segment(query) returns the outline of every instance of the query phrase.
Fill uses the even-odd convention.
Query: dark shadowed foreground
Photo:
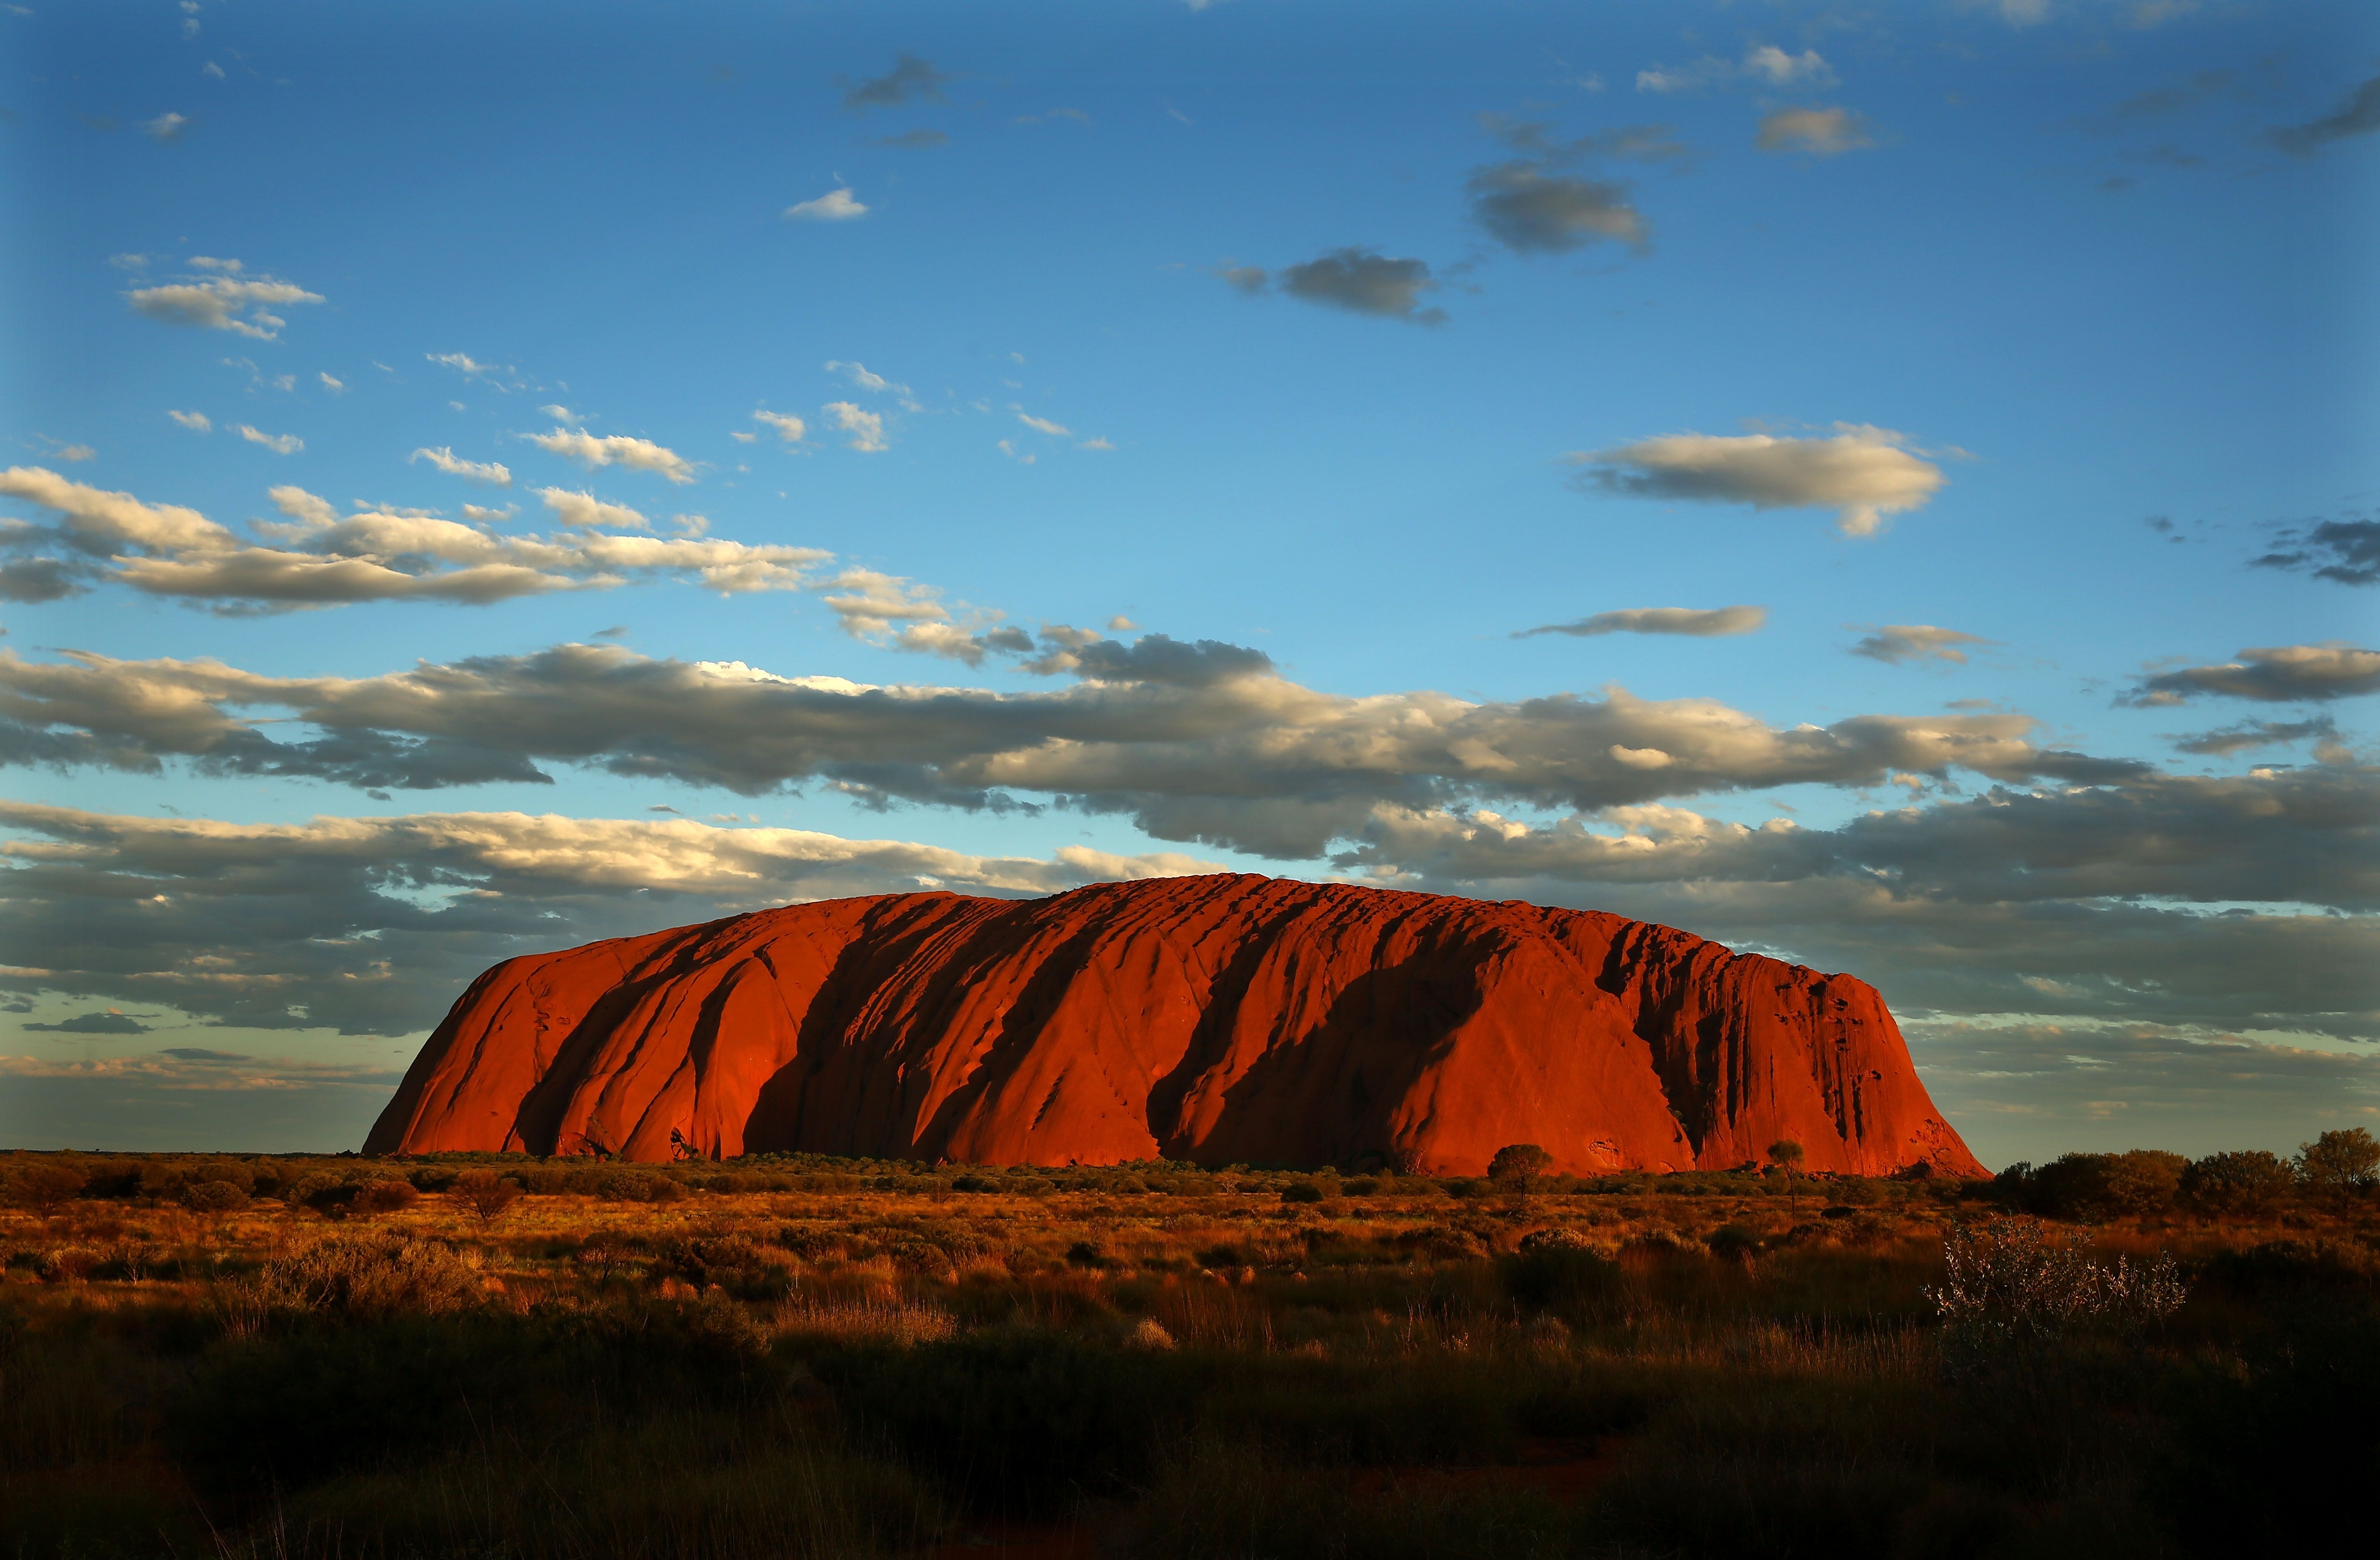
[[[2290,1164],[2265,1154],[2075,1156],[1985,1182],[1799,1175],[1785,1141],[1764,1174],[1548,1176],[1544,1152],[1510,1144],[1494,1179],[1201,1170],[1174,1164],[1016,1173],[795,1157],[670,1167],[457,1155],[421,1160],[0,1156],[0,1531],[9,1556],[421,1557],[425,1560],[748,1560],[792,1555],[1485,1560],[1533,1556],[2120,1557],[2327,1553],[2368,1515],[2380,1382],[2380,1148],[2336,1132]]]

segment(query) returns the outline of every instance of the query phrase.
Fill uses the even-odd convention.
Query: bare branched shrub
[[[471,1169],[456,1174],[447,1190],[455,1201],[472,1213],[483,1224],[491,1223],[503,1215],[522,1194],[519,1185],[488,1169]]]
[[[1942,1323],[1943,1356],[1954,1371],[1971,1370],[1998,1358],[2089,1334],[2131,1335],[2173,1314],[2188,1297],[2189,1286],[2169,1252],[2142,1265],[2119,1255],[2111,1262],[2097,1261],[2075,1238],[2034,1217],[2010,1217],[1953,1226],[1944,1239],[1945,1282],[1925,1291]]]
[[[328,1239],[266,1263],[252,1282],[253,1298],[244,1303],[277,1310],[340,1312],[362,1316],[382,1316],[403,1311],[449,1312],[478,1301],[484,1289],[481,1274],[462,1253],[439,1241],[392,1236]]]

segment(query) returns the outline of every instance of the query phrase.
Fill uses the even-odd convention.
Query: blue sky
[[[1611,908],[1871,979],[1895,1005],[1943,1105],[1986,1160],[2100,1146],[2277,1146],[2380,1115],[2374,943],[2374,243],[2380,30],[2359,6],[2182,4],[1081,6],[305,6],[200,3],[0,7],[0,591],[6,956],[0,1136],[25,1145],[345,1146],[464,980],[500,956],[795,898],[940,884],[1004,894],[1210,866]]]

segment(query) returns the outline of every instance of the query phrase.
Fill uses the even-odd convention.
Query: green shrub
[[[2179,1190],[2183,1201],[2204,1213],[2252,1215],[2265,1213],[2289,1195],[2295,1181],[2290,1166],[2267,1151],[2220,1152],[2193,1162],[2180,1175]]]
[[[1587,1246],[1582,1238],[1568,1231],[1545,1231],[1524,1237],[1523,1249],[1498,1264],[1504,1289],[1515,1303],[1531,1310],[1582,1314],[1600,1311],[1617,1301],[1624,1286],[1621,1264]]]
[[[239,1187],[225,1179],[210,1178],[186,1182],[179,1190],[179,1201],[196,1213],[228,1213],[246,1207],[249,1200],[249,1195]]]

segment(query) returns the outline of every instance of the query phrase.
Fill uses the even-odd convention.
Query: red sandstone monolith
[[[476,980],[431,1038],[367,1140],[366,1152],[607,1152],[643,1161],[783,1151],[997,1164],[1095,1164],[1167,1158],[1213,1164],[1342,1165],[1400,1160],[1441,1174],[1478,1174],[1504,1144],[1539,1143],[1560,1173],[1738,1167],[1785,1138],[1804,1145],[1806,1169],[1878,1175],[1920,1163],[1963,1176],[1984,1170],[1932,1104],[1885,1003],[1865,982],[1731,951],[1686,932],[1598,913],[1233,874],[1111,884],[1022,902],[920,892],[801,905],[504,962]]]

